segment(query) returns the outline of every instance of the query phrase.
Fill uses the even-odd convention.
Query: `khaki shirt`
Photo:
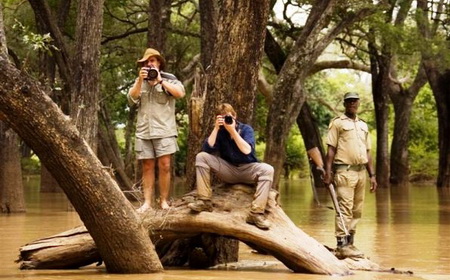
[[[362,120],[357,117],[355,120],[349,118],[345,115],[342,115],[332,120],[329,127],[327,139],[327,144],[336,148],[336,152],[334,160],[334,164],[347,164],[354,165],[365,164],[368,162],[367,151],[371,149],[371,142],[367,124]]]
[[[129,92],[127,96],[129,105],[132,106],[138,106],[136,130],[136,138],[145,139],[156,139],[177,136],[177,129],[175,117],[175,103],[176,99],[172,96],[165,92],[160,84],[153,86],[144,81],[141,88],[141,94],[138,100],[132,98]],[[180,86],[184,91],[184,87],[179,80],[171,79],[164,79],[164,81]]]

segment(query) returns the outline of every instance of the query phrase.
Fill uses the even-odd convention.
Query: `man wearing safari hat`
[[[159,186],[160,199],[159,203],[162,209],[167,209],[170,207],[168,201],[170,191],[171,171],[171,158],[172,154],[178,151],[177,138],[177,130],[175,116],[175,103],[176,99],[184,97],[185,91],[183,84],[173,75],[163,71],[165,66],[165,60],[158,51],[152,48],[147,48],[142,58],[137,61],[140,68],[138,77],[127,95],[130,106],[137,106],[137,118],[135,148],[137,160],[142,160],[143,172],[143,182],[144,202],[137,212],[144,212],[150,208],[153,198],[155,179],[155,168],[158,164]]]
[[[343,219],[337,214],[335,220],[335,233],[337,240],[336,256],[342,259],[348,257],[361,257],[364,255],[353,245],[356,226],[361,217],[363,207],[366,183],[368,174],[370,178],[371,186],[370,191],[375,192],[377,185],[374,170],[372,166],[372,159],[370,154],[371,144],[370,136],[367,124],[357,116],[357,112],[360,102],[359,95],[353,92],[349,92],[344,95],[344,101],[345,113],[339,117],[334,118],[329,125],[327,140],[328,149],[326,157],[324,184],[329,185],[333,180],[336,187],[336,190],[338,203]]]

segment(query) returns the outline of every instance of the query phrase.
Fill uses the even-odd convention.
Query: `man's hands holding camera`
[[[218,130],[220,127],[224,127],[227,131],[231,131],[231,130],[235,129],[235,119],[230,115],[217,115],[215,125]]]
[[[149,66],[142,67],[140,70],[139,74],[140,78],[154,85],[162,81],[162,78],[160,72],[157,68],[152,65],[147,65]]]

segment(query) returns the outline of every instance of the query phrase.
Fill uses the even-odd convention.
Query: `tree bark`
[[[325,155],[321,137],[317,124],[307,102],[305,101],[296,120],[297,125],[302,135],[305,145],[306,151],[312,148],[317,147],[321,153],[321,155]],[[266,54],[274,67],[278,75],[287,59],[281,47],[275,40],[269,31],[270,30],[266,30],[265,49]],[[323,176],[321,172],[315,168],[310,169],[314,180],[314,187],[324,187],[321,176]],[[273,98],[266,98],[268,105],[272,103]],[[268,95],[273,97],[273,92]]]
[[[391,184],[398,185],[407,185],[409,182],[409,158],[408,154],[409,144],[409,135],[410,119],[414,100],[422,87],[426,82],[426,74],[420,66],[413,83],[407,88],[404,87],[403,82],[398,79],[397,75],[398,63],[398,56],[395,48],[391,47],[391,42],[380,38],[383,43],[383,45],[379,59],[385,61],[387,66],[387,71],[383,77],[385,80],[385,89],[388,93],[392,101],[395,115],[394,122],[394,130],[391,149],[390,162],[390,176],[389,180]],[[393,7],[386,12],[386,23],[390,25],[393,21],[394,26],[400,28],[404,27],[404,23],[411,8],[412,1],[405,1],[400,5],[400,9],[394,13]]]
[[[226,0],[221,2],[217,25],[217,37],[213,31],[206,40],[203,47],[213,47],[211,62],[211,66],[207,68],[204,78],[205,87],[200,86],[197,94],[201,95],[206,94],[202,113],[201,126],[202,130],[200,136],[195,136],[198,142],[189,142],[189,150],[197,153],[202,142],[211,131],[215,120],[215,110],[218,104],[225,102],[230,103],[237,112],[237,119],[241,122],[251,124],[253,119],[253,112],[260,61],[263,53],[264,34],[269,12],[269,0],[248,1]],[[238,251],[237,241],[231,240],[221,242],[222,251],[222,259],[230,262],[237,259]],[[201,16],[203,20],[216,17],[216,6],[211,2],[206,12],[211,14]],[[214,24],[202,22],[203,27],[215,29]],[[216,36],[214,46],[211,45],[212,36]],[[204,56],[201,60],[208,64],[208,57]],[[196,157],[191,151],[190,156]],[[203,3],[202,8],[207,4]]]
[[[100,80],[100,47],[103,19],[103,0],[96,2],[92,2],[88,0],[77,1],[78,5],[77,9],[76,44],[76,51],[71,65],[74,67],[73,88],[71,88],[71,102],[70,115],[85,141],[89,144],[94,153],[97,153],[98,120]]]
[[[388,143],[389,129],[388,125],[389,117],[389,95],[385,88],[386,79],[390,73],[386,62],[377,55],[377,50],[373,42],[369,40],[369,47],[371,67],[372,87],[372,91],[374,104],[377,136],[376,166],[376,178],[379,187],[389,187],[389,154]]]
[[[13,213],[24,212],[26,211],[24,194],[22,179],[22,172],[20,162],[19,139],[17,135],[12,129],[7,127],[0,119],[0,213]]]
[[[311,66],[316,60],[324,48],[329,42],[320,37],[321,44],[317,43],[322,29],[328,25],[328,17],[332,12],[336,3],[334,0],[317,1],[313,6],[301,34],[297,40],[281,70],[274,88],[274,96],[276,96],[270,107],[267,119],[266,134],[266,147],[264,160],[275,168],[274,181],[274,185],[278,187],[283,164],[285,159],[285,142],[292,125],[299,114],[305,100],[303,89],[304,80]]]
[[[114,126],[112,124],[109,113],[106,103],[102,102],[100,110],[100,116],[101,124],[99,128],[99,158],[105,167],[110,165],[111,171],[119,185],[122,190],[131,190],[133,186],[133,183],[129,176],[127,175],[124,162],[121,153],[119,145],[116,138]]]
[[[201,64],[196,70],[194,77],[194,85],[189,102],[188,115],[189,113],[189,123],[188,148],[186,162],[186,184],[189,189],[194,189],[196,180],[195,175],[195,161],[196,154],[201,151],[201,144],[204,139],[204,129],[202,125],[204,104],[206,96],[206,92],[208,84],[208,79],[206,73],[212,62],[215,43],[217,34],[218,20],[218,5],[217,1],[203,0],[199,0],[200,18],[200,30],[201,34],[200,38],[201,54],[200,60]]]
[[[272,225],[269,230],[264,231],[246,223],[245,218],[253,198],[254,188],[242,185],[215,187],[212,201],[214,206],[213,212],[203,212],[199,214],[192,214],[186,205],[194,199],[193,193],[189,193],[174,203],[174,209],[169,211],[155,210],[142,214],[142,224],[147,228],[151,238],[157,247],[172,242],[173,240],[197,235],[204,232],[223,235],[235,238],[265,251],[278,259],[295,272],[335,275],[349,275],[349,269],[342,263],[326,248],[296,226],[276,203],[277,192],[272,191],[268,205],[268,217]],[[56,238],[46,238],[21,247],[21,259],[23,268],[52,268],[51,264],[61,267],[60,262],[66,262],[80,258],[85,255],[90,258],[90,262],[99,262],[98,258],[93,258],[93,243],[87,244],[86,238],[87,232],[78,233],[85,239],[80,242],[59,242],[61,236],[70,236],[72,232],[58,234]],[[55,261],[61,257],[54,252],[64,252],[64,260]],[[90,245],[76,247],[72,243]]]
[[[26,210],[23,192],[22,173],[20,161],[19,140],[18,135],[2,121],[4,118],[0,111],[0,212],[4,213],[25,212]],[[6,60],[8,59],[7,42],[5,34],[3,19],[3,6],[0,2],[0,57]]]
[[[145,273],[162,270],[162,267],[152,245],[139,221],[135,211],[111,177],[98,160],[93,152],[70,121],[41,89],[26,76],[10,64],[4,57],[0,57],[0,115],[5,118],[5,122],[12,127],[36,154],[52,173],[79,214],[82,220],[94,239],[108,271],[115,273]]]
[[[427,70],[427,75],[436,101],[438,117],[438,125],[439,131],[438,135],[439,157],[439,164],[437,182],[437,187],[443,187],[450,188],[450,138],[447,136],[450,129],[450,69],[440,70],[434,61],[425,61],[424,63]]]
[[[59,193],[63,192],[63,191],[56,180],[52,175],[50,171],[43,164],[41,165],[40,182],[40,192],[45,193]]]
[[[148,23],[147,42],[147,46],[154,48],[164,53],[167,37],[167,31],[170,27],[170,23],[171,9],[172,0],[154,0],[149,2],[149,10],[148,14],[149,16]]]
[[[394,106],[395,115],[394,122],[394,132],[391,149],[390,170],[391,171],[389,180],[392,185],[407,185],[409,182],[409,159],[408,155],[409,131],[409,124],[410,116],[412,109],[412,100],[405,100],[402,103],[402,109]]]
[[[204,0],[199,0],[200,18],[200,33],[201,57],[202,73],[209,67],[212,61],[214,48],[217,36],[218,19],[219,13],[218,1]]]
[[[238,120],[245,123],[252,124],[258,74],[260,62],[263,52],[264,35],[269,13],[269,0],[248,1],[224,0],[220,8],[217,37],[212,60],[211,67],[207,73],[208,82],[203,121],[204,135],[209,134],[215,121],[215,110],[218,104],[225,102],[232,104],[237,113]]]

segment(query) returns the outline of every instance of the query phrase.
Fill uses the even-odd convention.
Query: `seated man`
[[[254,225],[261,229],[268,229],[270,225],[264,214],[270,190],[272,186],[274,170],[269,164],[258,162],[255,153],[255,141],[253,128],[249,125],[241,123],[236,121],[236,113],[230,104],[224,103],[218,106],[214,129],[204,143],[202,150],[196,157],[196,180],[198,197],[196,201],[187,205],[193,212],[212,211],[211,195],[212,196],[210,173],[211,171],[215,173],[219,179],[226,183],[235,184],[239,183],[248,184],[256,184],[256,190],[251,207],[250,213],[246,219],[246,222]]]

